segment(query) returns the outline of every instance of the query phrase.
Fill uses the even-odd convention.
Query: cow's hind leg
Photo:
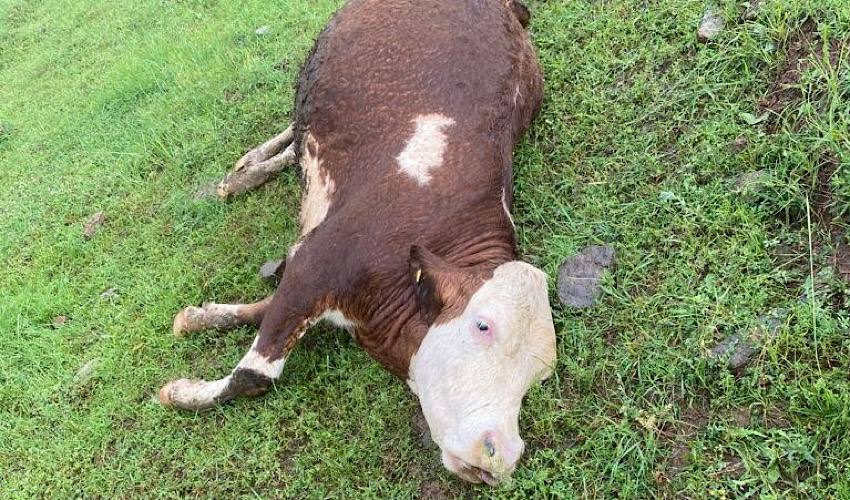
[[[219,183],[216,190],[219,197],[223,199],[245,192],[264,183],[287,166],[295,163],[296,153],[294,147],[294,139],[293,126],[289,126],[285,131],[247,153],[236,163],[234,172],[230,173]]]
[[[269,297],[261,301],[250,304],[228,304],[206,303],[199,307],[190,306],[182,310],[175,316],[173,324],[173,332],[175,336],[181,337],[193,333],[209,329],[224,331],[246,325],[259,326],[273,297]]]

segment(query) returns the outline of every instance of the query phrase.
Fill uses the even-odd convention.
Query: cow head
[[[518,417],[522,399],[532,384],[551,375],[555,361],[555,337],[545,273],[528,264],[518,261],[501,264],[490,274],[454,267],[422,248],[413,246],[410,259],[411,277],[415,281],[420,310],[430,328],[410,364],[408,383],[419,399],[434,440],[441,447],[443,463],[450,471],[467,480],[495,485],[510,477],[525,447],[518,430]]]

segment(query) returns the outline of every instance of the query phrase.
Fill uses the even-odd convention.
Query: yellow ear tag
[[[422,271],[421,269],[417,269],[415,277],[416,284],[417,282],[418,284],[421,280],[422,275]]]

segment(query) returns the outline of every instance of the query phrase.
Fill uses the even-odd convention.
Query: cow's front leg
[[[159,397],[162,405],[197,411],[205,409],[238,396],[253,396],[266,392],[280,375],[287,358],[307,329],[322,313],[315,310],[320,304],[304,290],[299,290],[298,284],[303,283],[301,279],[285,273],[284,278],[272,300],[265,306],[260,330],[249,351],[227,377],[213,381],[180,379],[169,382],[160,390]]]
[[[206,303],[201,307],[190,306],[182,310],[175,316],[173,324],[173,332],[175,336],[181,337],[193,333],[209,329],[224,331],[245,325],[259,326],[273,297],[269,297],[261,301],[250,304],[228,304]]]
[[[247,153],[236,163],[234,172],[227,175],[217,186],[217,193],[220,198],[225,199],[229,196],[239,194],[256,187],[264,183],[287,166],[295,162],[296,155],[294,147],[294,139],[293,126],[291,125],[285,131]]]
[[[209,381],[190,379],[179,379],[169,382],[160,390],[159,397],[161,403],[166,406],[196,411],[207,409],[238,396],[252,396],[264,393],[281,374],[288,352],[278,356],[269,356],[259,351],[257,346],[262,336],[258,335],[248,352],[229,375],[219,380]]]

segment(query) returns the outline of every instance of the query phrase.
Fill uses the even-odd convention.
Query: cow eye
[[[478,320],[477,322],[477,326],[478,330],[482,332],[486,332],[489,331],[489,326],[483,321],[482,320]]]

